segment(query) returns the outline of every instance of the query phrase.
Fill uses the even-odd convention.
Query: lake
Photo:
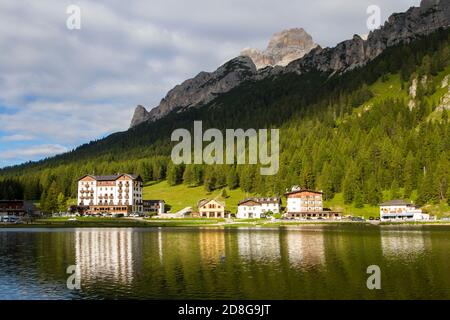
[[[450,299],[450,226],[311,225],[292,228],[268,229],[256,228],[234,229],[183,228],[123,229],[0,229],[0,299],[281,299],[285,300],[304,299]],[[372,265],[380,266],[382,290],[369,290],[366,283],[369,276],[366,269]],[[78,265],[81,284],[81,290],[70,290],[67,286],[67,268],[72,265]]]

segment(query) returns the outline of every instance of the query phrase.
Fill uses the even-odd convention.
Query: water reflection
[[[133,250],[139,250],[133,246],[133,231],[129,229],[123,229],[121,230],[79,230],[75,231],[75,248],[76,264],[79,266],[83,282],[102,279],[109,279],[124,284],[130,284],[133,280]]]
[[[239,230],[237,233],[238,250],[240,258],[249,261],[274,261],[280,259],[280,233],[277,231],[260,231],[256,232],[253,230]]]
[[[308,268],[314,266],[325,264],[325,253],[324,236],[323,232],[311,232],[296,230],[287,231],[286,239],[288,258],[291,265],[295,267],[303,267]]]
[[[348,226],[320,227],[305,227],[294,229],[130,229],[16,230],[0,231],[0,298],[21,298],[34,299],[65,298],[88,299],[97,298],[118,299],[359,299],[450,298],[450,276],[446,267],[450,258],[450,227],[428,229]],[[372,264],[378,264],[383,271],[383,290],[379,292],[367,291],[367,266]],[[80,265],[82,280],[82,292],[72,292],[67,289],[67,267],[74,264]]]
[[[411,259],[416,257],[424,253],[426,249],[425,237],[425,233],[421,230],[381,230],[381,242],[382,250],[384,257],[392,259]]]
[[[216,230],[210,231],[204,230],[206,231],[201,232],[199,236],[199,248],[201,257],[203,262],[208,263],[216,263],[224,259],[225,255],[225,233],[221,230]]]

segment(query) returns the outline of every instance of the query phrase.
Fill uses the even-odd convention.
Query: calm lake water
[[[450,299],[450,226],[413,227],[401,226],[356,226],[305,226],[292,229],[73,229],[66,230],[32,229],[0,230],[0,299],[380,299]],[[382,274],[382,291],[367,290],[367,268],[370,264],[380,266]],[[81,273],[81,291],[67,290],[67,268],[71,265],[78,265]]]

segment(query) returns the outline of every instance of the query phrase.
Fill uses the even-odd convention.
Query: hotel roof
[[[285,193],[285,196],[292,195],[290,194],[295,194],[307,192],[316,194],[320,194],[323,195],[323,192],[313,190],[305,189],[298,189],[300,190],[295,190]]]
[[[412,206],[412,204],[411,203],[404,200],[402,200],[396,199],[398,200],[393,200],[386,202],[380,204],[380,206]]]
[[[242,205],[243,204],[251,201],[255,202],[259,204],[266,204],[275,203],[279,203],[281,202],[281,198],[277,197],[273,197],[271,198],[250,198],[244,199],[244,200],[239,202],[238,205]]]
[[[123,176],[127,176],[132,179],[135,180],[142,180],[140,176],[139,175],[131,174],[119,174],[115,175],[108,175],[102,176],[90,175],[86,175],[80,178],[79,180],[81,180],[86,177],[90,177],[96,180],[97,181],[114,181],[118,179]]]
[[[226,206],[225,202],[215,199],[203,199],[198,202],[198,207],[201,207],[213,201],[214,201],[223,206],[224,207]]]

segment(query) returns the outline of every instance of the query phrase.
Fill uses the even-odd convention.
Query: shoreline
[[[201,220],[164,220],[160,221],[152,220],[119,220],[115,221],[50,221],[19,224],[0,224],[0,231],[3,229],[44,229],[59,228],[63,229],[82,228],[221,228],[225,229],[230,228],[286,228],[304,226],[347,226],[351,225],[356,226],[376,227],[403,226],[450,226],[450,221],[422,222],[404,221],[406,222],[374,222],[366,221],[362,222],[344,221],[325,221],[319,222],[315,221],[311,222],[307,221],[287,222],[270,222],[266,221],[256,222],[255,221],[247,222],[243,221],[229,222]]]

